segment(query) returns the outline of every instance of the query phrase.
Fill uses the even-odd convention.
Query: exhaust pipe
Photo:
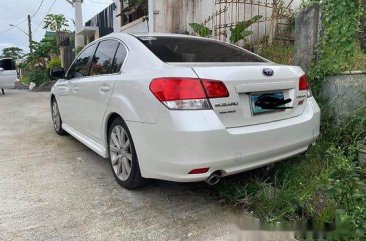
[[[221,178],[221,173],[219,172],[215,172],[213,173],[204,181],[210,185],[213,185],[211,186],[218,184]]]

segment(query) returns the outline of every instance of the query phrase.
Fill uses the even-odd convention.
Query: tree
[[[8,48],[4,48],[2,51],[2,55],[5,57],[11,57],[16,60],[21,58],[23,54],[23,50],[17,47],[10,47]]]
[[[201,24],[195,23],[189,23],[189,25],[193,30],[196,33],[200,36],[203,37],[210,37],[212,34],[212,30],[208,28]]]
[[[128,0],[127,3],[130,7],[135,9],[135,10],[139,7],[141,7],[144,14],[147,15],[148,13],[148,0]]]
[[[261,15],[257,15],[255,16],[249,20],[238,23],[235,27],[231,28],[230,27],[231,33],[230,42],[233,44],[235,44],[241,40],[245,40],[247,36],[251,35],[254,32],[250,30],[247,30],[250,26],[260,20],[262,17]]]
[[[51,55],[54,54],[59,54],[59,50],[57,46],[56,37],[54,36],[46,36],[39,42],[33,41],[32,44],[33,52],[32,54],[28,54],[25,63],[26,66],[31,68],[36,66],[37,67],[43,69],[45,69],[47,65],[47,61],[51,59]]]
[[[128,0],[128,4],[131,6],[135,6],[143,4],[143,5],[147,7],[148,3],[148,1],[146,0]]]
[[[52,31],[58,32],[66,30],[64,29],[69,26],[68,21],[63,14],[49,14],[45,17],[44,22],[44,29],[49,29]]]

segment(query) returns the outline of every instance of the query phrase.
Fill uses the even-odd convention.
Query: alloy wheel
[[[116,125],[112,130],[110,134],[109,146],[110,148],[110,158],[113,170],[118,178],[122,181],[126,181],[130,177],[132,166],[133,157],[130,140],[124,128],[120,125]]]
[[[58,107],[56,101],[54,101],[52,105],[52,118],[55,130],[57,131],[60,130],[61,124],[61,118],[60,116]]]

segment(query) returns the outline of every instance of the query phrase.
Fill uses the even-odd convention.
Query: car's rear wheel
[[[55,132],[59,135],[65,135],[66,133],[62,128],[62,121],[58,106],[57,102],[54,98],[51,103],[51,107],[52,119]]]
[[[146,184],[146,179],[142,178],[138,161],[136,152],[132,138],[130,133],[126,124],[122,118],[116,118],[112,123],[109,129],[108,136],[108,147],[110,162],[114,176],[118,183],[125,188],[130,189],[134,189],[142,186]]]

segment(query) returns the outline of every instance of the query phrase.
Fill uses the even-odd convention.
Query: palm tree
[[[49,29],[52,31],[59,32],[63,30],[64,30],[64,28],[69,26],[68,23],[68,22],[64,15],[60,14],[49,14],[45,17],[44,22],[44,29]]]

